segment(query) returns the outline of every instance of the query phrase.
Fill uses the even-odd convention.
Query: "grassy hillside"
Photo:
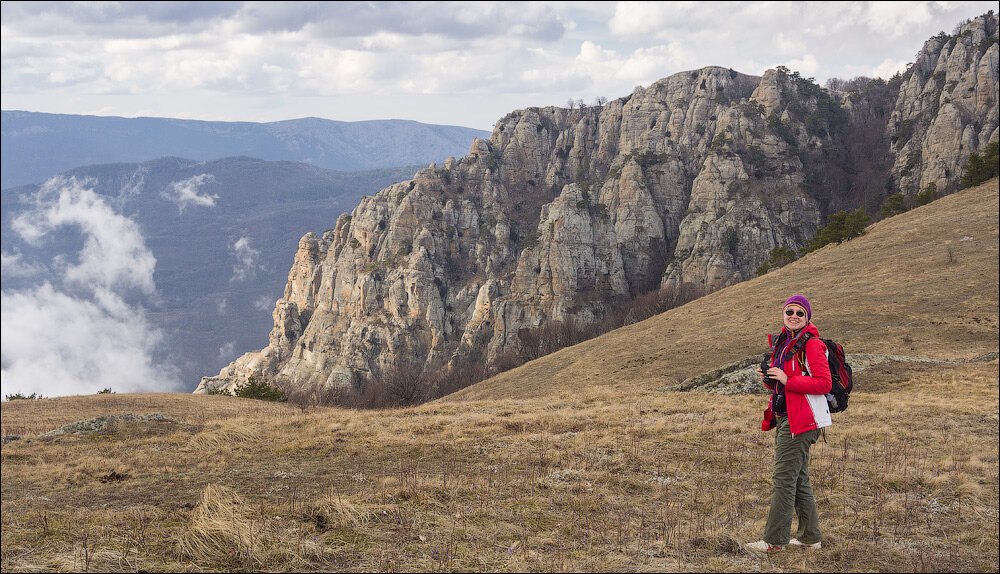
[[[959,361],[997,350],[997,180],[873,226],[867,236],[822,250],[781,270],[516,369],[443,400],[413,408],[387,411],[310,410],[233,398],[185,395],[106,395],[2,403],[3,432],[38,433],[79,419],[111,413],[164,413],[179,422],[117,423],[88,434],[17,440],[2,446],[2,570],[357,570],[844,571],[995,571],[998,566],[1000,471],[998,464],[998,360]],[[776,323],[779,304],[793,291],[810,295],[821,332],[845,343],[849,350],[949,360],[891,361],[859,373],[852,403],[813,451],[812,470],[825,546],[818,552],[790,551],[765,558],[745,553],[739,543],[759,539],[767,513],[773,438],[757,430],[765,398],[662,391],[670,383],[763,350],[760,335]]]

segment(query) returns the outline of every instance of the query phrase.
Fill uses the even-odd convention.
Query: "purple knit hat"
[[[807,317],[807,321],[811,321],[811,309],[810,304],[807,298],[801,295],[794,295],[787,299],[782,308],[784,310],[788,306],[793,304],[802,307],[806,311]]]

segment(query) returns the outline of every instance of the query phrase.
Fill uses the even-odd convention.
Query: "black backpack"
[[[831,391],[826,396],[829,409],[832,414],[842,412],[848,408],[849,397],[853,387],[853,378],[852,369],[846,360],[846,356],[843,347],[830,339],[819,339],[826,345],[828,361],[830,369],[832,381]],[[787,351],[779,364],[784,364],[792,355],[804,350],[806,342],[813,336],[809,333],[805,333],[800,340]],[[775,347],[780,346],[784,333],[779,337]]]

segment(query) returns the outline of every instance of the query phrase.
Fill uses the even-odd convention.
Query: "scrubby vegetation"
[[[264,378],[259,379],[252,374],[245,383],[237,385],[234,392],[232,392],[225,388],[215,389],[209,389],[208,395],[232,396],[267,401],[274,401],[283,402],[288,400],[283,390],[271,384],[271,382]]]
[[[864,210],[860,208],[854,212],[842,211],[832,214],[828,219],[828,223],[819,229],[813,239],[809,241],[801,252],[808,253],[832,243],[840,243],[860,236],[865,233],[865,227],[871,222]]]
[[[964,167],[964,171],[961,182],[963,188],[973,187],[997,176],[1000,169],[1000,143],[994,141],[987,146],[982,155],[975,153],[971,153]]]
[[[766,274],[768,271],[780,268],[796,260],[797,256],[796,251],[784,246],[780,246],[771,250],[767,259],[756,271],[758,276]]]
[[[5,395],[5,400],[9,401],[16,400],[31,400],[44,398],[43,396],[37,393],[31,393],[30,395],[26,395],[20,392]]]

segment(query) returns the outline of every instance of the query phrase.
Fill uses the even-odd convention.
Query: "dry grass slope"
[[[996,571],[998,567],[1000,472],[998,465],[998,362],[887,363],[861,373],[852,403],[813,451],[812,474],[824,531],[824,550],[759,557],[742,551],[739,543],[760,538],[770,493],[771,437],[758,429],[762,398],[662,391],[665,385],[762,350],[762,333],[774,326],[777,305],[792,291],[811,296],[821,331],[856,351],[968,359],[997,349],[997,180],[875,225],[867,236],[819,251],[784,269],[527,365],[434,403],[390,411],[297,408],[232,398],[186,395],[108,395],[2,403],[4,432],[36,433],[102,414],[158,412],[184,422],[170,425],[117,424],[95,434],[19,440],[2,446],[1,570],[184,571],[246,570],[305,571],[590,571]]]

